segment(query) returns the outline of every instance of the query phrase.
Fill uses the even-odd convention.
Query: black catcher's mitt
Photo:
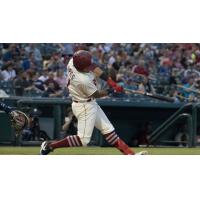
[[[26,114],[21,111],[17,110],[15,110],[11,112],[10,111],[9,115],[11,119],[11,124],[14,129],[15,130],[17,134],[21,132],[27,125],[28,127],[29,122],[29,118]]]

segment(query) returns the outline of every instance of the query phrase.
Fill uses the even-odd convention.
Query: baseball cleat
[[[41,144],[40,155],[47,155],[54,150],[49,146],[50,143],[46,141],[45,141]]]
[[[148,155],[148,151],[141,151],[135,154],[136,155]]]

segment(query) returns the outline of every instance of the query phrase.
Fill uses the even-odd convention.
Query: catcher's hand
[[[21,111],[17,110],[15,110],[11,112],[10,111],[9,115],[11,119],[11,124],[12,126],[15,130],[17,134],[21,132],[29,123],[29,119],[27,115]]]

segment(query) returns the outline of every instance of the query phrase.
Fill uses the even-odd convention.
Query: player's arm
[[[98,77],[103,80],[107,82],[107,84],[117,92],[122,92],[123,90],[124,89],[120,86],[114,81],[113,81],[111,77],[109,77],[107,73],[106,73],[102,70],[101,69],[101,68],[96,65],[93,65],[92,68],[93,73]]]
[[[113,90],[115,89],[100,90],[99,91],[95,83],[90,81],[87,81],[86,84],[83,83],[79,85],[81,91],[89,98],[99,98],[107,96],[115,91]]]
[[[103,71],[98,65],[94,64],[91,66],[91,69],[96,76],[97,77],[98,77],[107,82],[109,79],[109,78],[108,74]]]
[[[99,98],[103,97],[108,96],[108,92],[105,90],[97,90],[90,96],[88,97],[91,98]]]

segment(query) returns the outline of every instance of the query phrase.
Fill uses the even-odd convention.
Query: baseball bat
[[[147,92],[145,92],[137,90],[133,90],[124,88],[125,91],[130,92],[134,94],[135,92],[135,94],[139,94],[150,97],[156,99],[163,101],[172,102],[170,103],[174,102],[174,99],[170,97],[168,97],[161,95],[151,93]]]
[[[163,95],[154,94],[146,92],[133,90],[128,89],[124,88],[125,91],[133,93],[141,94],[145,96],[146,96],[160,100],[170,102],[174,102],[174,99],[169,97],[161,96]],[[94,67],[93,71],[97,77],[100,77],[101,76],[103,72],[100,68],[96,66],[97,67]]]

